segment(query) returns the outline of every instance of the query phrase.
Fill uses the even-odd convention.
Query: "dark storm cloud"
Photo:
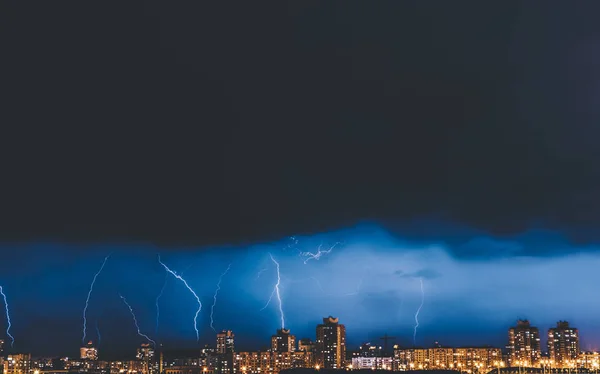
[[[455,251],[460,257],[478,257],[485,258],[507,256],[516,255],[524,250],[523,244],[514,241],[506,240],[500,240],[488,237],[478,237],[470,240],[464,244],[459,246]]]
[[[235,12],[223,4],[146,4],[143,10],[128,4],[44,4],[34,8],[15,3],[6,6],[2,13],[5,76],[3,83],[3,140],[0,229],[3,240],[141,241],[165,245],[203,245],[275,240],[288,235],[328,231],[367,220],[386,224],[441,212],[444,221],[474,226],[496,236],[521,232],[533,224],[561,230],[583,242],[599,240],[595,227],[600,218],[600,185],[598,136],[593,65],[588,58],[596,43],[598,3],[590,2],[574,7],[562,2],[544,2],[544,12],[532,4],[513,2],[491,4],[405,1],[378,4],[351,2],[342,7],[316,2],[272,7],[253,3],[239,4]],[[467,245],[461,251],[477,251],[478,246]]]

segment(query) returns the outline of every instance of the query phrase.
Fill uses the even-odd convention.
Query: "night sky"
[[[102,335],[101,352],[108,355],[130,354],[140,342],[121,293],[137,313],[141,330],[167,346],[197,347],[193,323],[196,301],[180,281],[167,275],[158,258],[185,278],[204,304],[198,320],[201,344],[215,341],[208,317],[219,275],[232,266],[223,278],[215,315],[215,329],[233,328],[239,348],[259,348],[281,324],[276,303],[262,310],[277,278],[269,253],[281,263],[281,287],[286,324],[299,337],[314,337],[314,325],[330,313],[346,324],[351,346],[387,333],[396,335],[402,345],[413,345],[414,314],[421,302],[420,280],[425,292],[416,344],[506,344],[506,329],[521,317],[544,329],[564,318],[580,328],[584,349],[600,346],[600,324],[594,274],[600,260],[600,198],[598,103],[600,96],[598,2],[444,2],[406,1],[367,3],[303,2],[190,4],[150,2],[142,3],[3,3],[0,12],[1,79],[0,186],[0,280],[10,305],[16,351],[31,351],[35,354],[76,354],[82,335],[82,313],[90,283],[106,255],[113,253],[99,277],[88,308],[88,335],[95,339],[96,323]],[[331,252],[306,263],[302,254],[339,243]],[[155,300],[166,280],[157,332]]]

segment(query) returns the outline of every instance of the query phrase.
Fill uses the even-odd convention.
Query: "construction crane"
[[[385,354],[389,353],[388,352],[388,341],[397,339],[395,338],[397,337],[389,336],[387,334],[387,333],[382,337],[379,338],[384,341],[384,349],[382,353]]]

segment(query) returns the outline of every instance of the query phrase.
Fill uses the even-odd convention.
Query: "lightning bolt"
[[[195,314],[194,319],[194,327],[197,337],[197,341],[199,341],[199,331],[197,325],[197,319],[200,312],[202,308],[202,304],[200,299],[193,289],[188,285],[187,281],[175,272],[168,267],[161,261],[160,256],[158,256],[158,260],[160,264],[164,267],[167,272],[171,274],[177,279],[181,281],[185,286],[194,296],[198,304],[198,308]]]
[[[4,299],[5,309],[7,320],[7,327],[6,332],[7,336],[11,338],[11,347],[15,346],[14,345],[14,337],[10,334],[10,330],[11,326],[12,326],[9,312],[9,308],[7,300],[6,294],[5,294],[2,286],[0,286],[0,293]]]
[[[265,306],[261,310],[261,311],[265,309],[270,303],[274,295],[276,295],[278,300],[279,308],[281,323],[281,328],[283,329],[285,325],[285,318],[282,306],[282,301],[280,291],[281,276],[280,275],[280,264],[275,260],[273,256],[269,252],[269,255],[273,263],[275,264],[277,273],[277,281],[269,298]]]
[[[158,335],[159,323],[160,312],[159,301],[163,294],[167,284],[168,277],[169,273],[166,273],[164,282],[162,287],[159,293],[156,298],[155,302],[156,308],[156,320],[155,335]]]
[[[302,257],[306,257],[304,264],[307,264],[308,261],[313,260],[319,260],[323,255],[328,254],[338,245],[341,243],[337,242],[327,250],[321,250],[323,244],[320,244],[317,249],[317,253],[307,252],[300,252],[300,256]]]
[[[218,292],[219,292],[222,279],[227,273],[230,269],[231,268],[231,264],[229,264],[227,268],[220,276],[218,280],[217,286],[213,297],[214,300],[212,305],[211,308],[210,318],[211,322],[210,321],[210,326],[216,333],[216,329],[214,327],[214,319],[213,317],[214,313],[214,309],[216,305]]]
[[[94,286],[97,278],[102,271],[112,253],[108,255],[107,255],[104,260],[99,270],[95,274],[94,276],[87,295],[85,306],[83,312],[83,332],[82,343],[85,343],[86,338],[87,324],[87,315],[86,317],[88,306],[89,308],[89,303],[93,289]]]
[[[155,346],[156,346],[156,342],[150,338],[145,334],[141,333],[140,328],[138,324],[138,322],[132,307],[131,306],[124,297],[120,294],[119,295],[120,297],[129,309],[134,321],[135,326],[137,330],[138,335],[145,338]]]
[[[101,341],[101,336],[98,324],[98,321],[96,321],[96,331],[98,339],[98,340],[97,344],[99,345]]]
[[[421,297],[421,302],[415,314],[415,323],[413,337],[413,342],[415,346],[416,344],[416,340],[417,330],[419,326],[418,316],[423,306],[424,302],[424,289],[423,282],[422,278],[419,278],[420,283]]]

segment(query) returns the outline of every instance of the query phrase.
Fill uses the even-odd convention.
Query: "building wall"
[[[395,370],[446,370],[451,369],[469,372],[488,370],[498,367],[502,358],[502,354],[500,348],[480,348],[441,348],[419,349],[395,349],[393,366]]]
[[[338,319],[333,317],[323,318],[323,324],[318,325],[316,333],[317,337],[316,346],[316,353],[317,365],[325,369],[337,369],[345,367],[346,351],[346,344],[345,339],[346,333],[344,325],[338,323]]]
[[[270,352],[237,352],[235,359],[235,367],[237,372],[243,374],[276,374],[285,369],[296,368],[310,368],[314,367],[314,355],[310,352]]]
[[[272,336],[271,341],[271,350],[274,352],[295,352],[295,336],[290,334],[290,330],[278,329],[276,334]]]
[[[516,327],[510,328],[508,333],[509,341],[508,347],[510,354],[510,365],[515,366],[519,363],[523,366],[539,364],[538,363],[541,357],[541,348],[539,332],[538,328],[530,325],[529,321],[524,320],[520,320]]]
[[[548,353],[554,367],[568,367],[569,363],[578,359],[581,353],[580,351],[579,334],[578,329],[569,326],[568,322],[562,321],[558,321],[557,327],[548,329]]]
[[[393,370],[393,357],[384,357],[362,356],[360,357],[352,357],[352,370],[371,369]]]
[[[17,354],[15,355],[9,355],[4,363],[4,374],[29,374],[31,367],[31,354]]]

